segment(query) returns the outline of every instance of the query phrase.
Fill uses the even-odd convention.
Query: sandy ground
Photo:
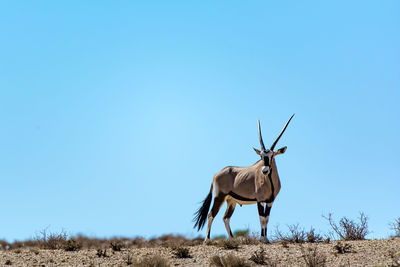
[[[313,249],[317,246],[317,254],[326,258],[326,266],[395,266],[396,260],[399,267],[400,265],[400,239],[389,239],[385,240],[341,241],[341,247],[348,243],[348,248],[351,252],[340,254],[335,247],[339,242],[321,243],[306,243],[302,245],[298,244],[277,243],[253,245],[240,245],[238,249],[228,250],[221,246],[209,245],[188,246],[191,257],[182,259],[175,257],[173,249],[166,247],[144,248],[125,248],[120,251],[115,252],[111,249],[106,250],[107,257],[98,257],[96,249],[83,249],[73,252],[67,252],[63,250],[46,250],[34,248],[23,248],[11,250],[4,250],[0,251],[0,266],[128,266],[128,260],[130,259],[134,262],[138,260],[156,255],[166,258],[171,266],[209,266],[211,257],[215,255],[221,256],[231,254],[244,258],[248,260],[255,252],[263,248],[265,252],[265,256],[269,258],[269,261],[274,263],[278,266],[305,266],[303,254],[312,253]],[[249,260],[250,264],[257,266],[255,263]]]

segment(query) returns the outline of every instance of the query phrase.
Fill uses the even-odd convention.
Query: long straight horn
[[[258,120],[258,124],[259,138],[261,147],[261,151],[265,151],[266,150],[264,145],[261,133],[260,120]]]
[[[270,150],[274,150],[275,147],[282,135],[286,129],[289,123],[295,114],[293,114],[288,121],[281,132],[278,137],[272,145],[270,149]]]

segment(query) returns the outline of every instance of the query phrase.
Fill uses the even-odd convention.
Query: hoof
[[[265,244],[270,244],[271,243],[268,239],[268,238],[263,237],[260,239],[260,243],[261,242]]]

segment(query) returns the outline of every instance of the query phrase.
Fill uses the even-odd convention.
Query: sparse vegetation
[[[341,254],[350,253],[352,252],[352,246],[350,244],[344,243],[343,243],[339,241],[334,247],[337,253]]]
[[[0,249],[2,250],[6,250],[10,248],[11,247],[9,243],[8,242],[4,240],[0,240]]]
[[[35,253],[33,254],[37,255],[41,252],[37,249],[31,249],[30,252]]]
[[[38,236],[37,234],[36,240],[40,246],[40,248],[53,250],[60,249],[64,248],[67,242],[67,235],[63,230],[59,233],[57,233],[47,232],[47,228],[41,231],[40,232]]]
[[[213,256],[210,260],[210,266],[223,267],[249,267],[251,266],[247,260],[243,258],[236,256],[232,254],[229,254],[225,256]]]
[[[239,240],[235,239],[224,239],[226,240],[221,240],[221,246],[225,248],[226,249],[231,250],[240,248],[239,247]]]
[[[133,258],[130,253],[126,256],[125,261],[126,265],[132,265],[133,263]]]
[[[77,251],[81,249],[82,247],[82,245],[76,240],[72,238],[72,239],[67,240],[65,244],[64,245],[64,250],[67,251]]]
[[[394,232],[393,238],[394,237],[399,237],[400,239],[400,217],[398,217],[394,222],[390,223],[390,227]]]
[[[115,239],[111,241],[110,242],[110,247],[114,252],[118,252],[122,250],[121,249],[123,246],[122,242],[119,240],[115,240]]]
[[[173,254],[178,258],[191,258],[190,252],[188,248],[180,246],[178,246],[173,248]]]
[[[134,264],[135,267],[169,267],[170,265],[167,259],[164,258],[157,255],[155,256],[151,256],[143,258],[135,263]]]
[[[341,218],[338,225],[332,217],[332,213],[329,213],[328,216],[322,216],[327,219],[334,232],[340,239],[345,240],[364,240],[369,233],[368,226],[368,218],[365,214],[361,212],[359,219],[359,223],[356,222],[345,217]]]
[[[47,229],[43,231],[33,240],[8,242],[4,240],[0,242],[0,265],[24,266],[49,265],[74,265],[78,256],[84,266],[108,265],[123,266],[151,266],[190,265],[203,266],[209,264],[213,266],[253,266],[257,265],[270,266],[291,266],[297,264],[309,266],[344,266],[363,265],[400,267],[400,244],[397,238],[356,242],[352,239],[344,240],[335,232],[335,237],[332,232],[333,243],[329,238],[324,239],[312,227],[308,232],[297,224],[288,226],[288,232],[284,233],[277,228],[274,243],[266,245],[261,243],[258,238],[259,234],[250,236],[248,230],[241,230],[234,233],[237,237],[229,239],[212,240],[207,243],[215,247],[199,246],[194,245],[203,244],[203,238],[199,237],[190,239],[178,235],[166,235],[156,238],[147,239],[141,238],[114,238],[110,239],[92,238],[82,236],[68,237],[64,232],[58,233],[48,233]],[[363,233],[368,232],[366,215],[360,214],[360,221],[355,222],[344,218],[338,223],[334,222],[331,214],[326,218],[331,221],[338,231],[343,230],[342,237],[355,236],[347,233]],[[390,226],[398,236],[397,228],[400,223],[400,217]],[[324,244],[311,244],[324,241]],[[59,251],[47,251],[50,249]],[[340,239],[338,242],[336,236]]]
[[[105,249],[97,248],[96,250],[96,254],[99,258],[104,257],[108,257],[107,252],[107,250]]]
[[[285,241],[286,242],[294,243],[298,243],[311,242],[309,243],[319,242],[323,241],[323,237],[315,232],[315,229],[311,227],[310,231],[306,231],[302,228],[299,227],[299,224],[294,224],[292,225],[288,225],[288,233],[283,233],[277,225],[274,236],[274,241],[279,242]]]
[[[265,251],[263,247],[260,247],[260,249],[254,252],[250,258],[250,260],[259,265],[269,266],[274,267],[272,266],[277,266],[277,263],[265,256]]]
[[[315,248],[311,248],[311,247],[307,249],[301,248],[302,252],[302,256],[306,264],[306,266],[313,267],[321,267],[326,266],[326,255],[323,254],[319,252],[318,253],[317,246],[313,247]]]

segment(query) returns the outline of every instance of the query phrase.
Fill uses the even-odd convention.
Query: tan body
[[[261,173],[261,169],[264,163],[260,160],[253,165],[248,167],[226,167],[216,174],[213,179],[214,196],[217,196],[222,193],[222,194],[227,195],[224,200],[235,202],[240,205],[253,204],[257,202],[269,202],[270,199],[275,199],[279,192],[281,187],[279,176],[274,158],[272,160],[271,169],[272,167],[271,175],[272,185],[268,176]],[[252,201],[245,201],[229,195],[230,191],[236,195],[244,197],[248,199],[255,199]]]

